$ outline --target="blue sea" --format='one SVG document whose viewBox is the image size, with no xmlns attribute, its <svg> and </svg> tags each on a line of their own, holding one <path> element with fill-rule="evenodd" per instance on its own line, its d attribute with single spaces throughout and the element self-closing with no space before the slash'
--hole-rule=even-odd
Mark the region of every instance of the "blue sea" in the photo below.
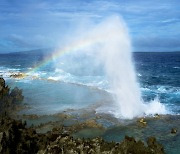
<svg viewBox="0 0 180 154">
<path fill-rule="evenodd" d="M 31 106 L 29 112 L 39 114 L 55 113 L 61 111 L 68 109 L 74 109 L 87 108 L 93 106 L 99 106 L 104 102 L 112 102 L 112 93 L 109 87 L 109 83 L 100 66 L 96 67 L 93 62 L 93 58 L 86 55 L 74 56 L 72 54 L 64 56 L 58 59 L 58 63 L 53 61 L 44 66 L 34 70 L 34 68 L 44 61 L 47 56 L 51 56 L 49 51 L 39 50 L 13 53 L 0 55 L 0 75 L 6 79 L 10 87 L 14 87 L 17 86 L 22 89 L 25 97 L 25 102 Z M 143 100 L 147 102 L 158 98 L 160 102 L 166 106 L 168 113 L 175 114 L 180 114 L 180 52 L 133 52 L 133 63 L 135 67 L 138 82 L 139 82 Z M 28 75 L 22 79 L 11 78 L 10 75 L 22 72 Z"/>
</svg>

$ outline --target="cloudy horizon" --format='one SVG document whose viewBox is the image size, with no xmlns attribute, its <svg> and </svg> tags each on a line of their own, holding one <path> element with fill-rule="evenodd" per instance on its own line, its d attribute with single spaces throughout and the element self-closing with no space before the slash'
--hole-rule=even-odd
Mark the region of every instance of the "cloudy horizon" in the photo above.
<svg viewBox="0 0 180 154">
<path fill-rule="evenodd" d="M 168 0 L 154 0 L 150 1 L 136 0 L 138 1 L 130 0 L 126 1 L 120 0 L 114 0 L 110 1 L 104 0 L 79 0 L 75 1 L 71 0 L 57 0 L 53 1 L 47 0 L 39 0 L 35 2 L 30 0 L 24 1 L 24 2 L 16 0 L 12 1 L 8 0 L 1 0 L 0 5 L 0 53 L 14 52 L 42 48 L 49 48 L 59 46 L 67 35 L 71 35 L 77 27 L 82 26 L 83 28 L 83 22 L 88 23 L 88 19 L 94 22 L 99 22 L 105 18 L 112 15 L 117 15 L 122 16 L 128 27 L 131 38 L 133 49 L 135 51 L 180 51 L 180 33 L 179 29 L 180 25 L 180 1 L 176 0 L 172 1 Z"/>
</svg>

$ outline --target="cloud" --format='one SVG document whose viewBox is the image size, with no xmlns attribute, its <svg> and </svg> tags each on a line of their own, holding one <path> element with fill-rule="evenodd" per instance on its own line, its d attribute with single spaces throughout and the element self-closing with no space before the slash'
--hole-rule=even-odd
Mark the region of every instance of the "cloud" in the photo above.
<svg viewBox="0 0 180 154">
<path fill-rule="evenodd" d="M 126 1 L 122 0 L 114 0 L 110 1 L 106 0 L 90 0 L 92 1 L 84 0 L 60 0 L 62 1 L 56 0 L 53 1 L 49 0 L 37 0 L 36 2 L 31 0 L 22 1 L 16 0 L 1 0 L 0 5 L 0 40 L 3 40 L 4 44 L 8 44 L 13 47 L 15 46 L 20 50 L 27 48 L 45 46 L 43 47 L 55 45 L 62 40 L 65 35 L 70 33 L 84 21 L 89 18 L 97 22 L 108 16 L 116 14 L 122 16 L 127 24 L 130 34 L 132 37 L 133 41 L 138 42 L 138 40 L 133 39 L 140 39 L 140 37 L 150 36 L 151 42 L 156 46 L 154 38 L 164 38 L 167 42 L 171 42 L 170 39 L 175 37 L 180 38 L 179 25 L 180 27 L 180 16 L 179 18 L 180 10 L 180 1 L 178 0 L 171 1 L 165 0 L 153 0 L 149 1 L 139 0 L 130 0 Z M 146 44 L 148 48 L 148 43 L 143 44 L 139 44 L 137 45 L 142 47 Z M 172 47 L 168 44 L 170 49 Z M 165 44 L 167 48 L 169 47 Z"/>
<path fill-rule="evenodd" d="M 170 19 L 163 20 L 160 22 L 167 24 L 172 24 L 180 22 L 180 18 L 168 18 Z"/>
</svg>

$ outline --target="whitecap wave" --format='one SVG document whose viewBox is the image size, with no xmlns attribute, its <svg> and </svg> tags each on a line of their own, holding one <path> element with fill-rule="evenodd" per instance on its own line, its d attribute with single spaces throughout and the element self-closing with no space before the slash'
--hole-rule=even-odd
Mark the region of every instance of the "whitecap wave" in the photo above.
<svg viewBox="0 0 180 154">
<path fill-rule="evenodd" d="M 33 77 L 41 78 L 45 78 L 47 74 L 48 73 L 43 71 L 33 72 L 34 71 L 30 72 L 32 71 L 26 73 L 27 76 L 32 77 L 33 80 Z"/>
<path fill-rule="evenodd" d="M 136 74 L 140 77 L 142 76 L 140 73 Z"/>
<path fill-rule="evenodd" d="M 147 115 L 162 114 L 168 114 L 169 112 L 166 108 L 166 106 L 164 104 L 160 103 L 159 99 L 157 98 L 155 98 L 155 99 L 145 104 L 144 102 L 143 106 L 144 104 L 144 111 L 145 115 L 146 115 L 149 116 Z"/>
<path fill-rule="evenodd" d="M 19 67 L 18 69 L 14 68 L 2 67 L 0 67 L 0 76 L 6 79 L 11 78 L 9 77 L 13 74 L 16 74 L 20 72 L 20 71 Z"/>
<path fill-rule="evenodd" d="M 172 67 L 175 69 L 179 69 L 180 67 L 176 66 L 178 67 Z"/>
<path fill-rule="evenodd" d="M 154 92 L 160 94 L 166 93 L 167 94 L 179 93 L 180 92 L 180 88 L 178 87 L 167 86 L 161 85 L 158 85 L 154 86 L 142 87 L 140 88 L 142 92 Z"/>
<path fill-rule="evenodd" d="M 51 75 L 47 78 L 48 80 L 61 81 L 67 83 L 79 84 L 82 85 L 86 86 L 93 87 L 104 90 L 108 90 L 109 88 L 109 83 L 105 77 L 106 76 L 77 76 L 70 73 L 64 71 L 64 70 L 57 68 L 59 69 L 55 69 L 55 72 L 50 74 Z"/>
<path fill-rule="evenodd" d="M 104 113 L 112 115 L 116 118 L 121 119 L 134 119 L 132 118 L 138 117 L 151 116 L 157 114 L 163 115 L 170 114 L 170 112 L 164 104 L 160 103 L 159 99 L 158 98 L 154 98 L 156 99 L 149 101 L 151 102 L 145 102 L 141 104 L 141 108 L 140 109 L 135 106 L 133 107 L 136 108 L 137 108 L 137 112 L 135 117 L 134 116 L 126 118 L 128 117 L 124 116 L 124 112 L 123 115 L 120 111 L 120 107 L 115 103 L 111 103 L 111 106 L 109 106 L 106 104 L 105 104 L 101 106 L 96 109 L 96 113 Z M 128 112 L 128 109 L 125 111 Z"/>
</svg>

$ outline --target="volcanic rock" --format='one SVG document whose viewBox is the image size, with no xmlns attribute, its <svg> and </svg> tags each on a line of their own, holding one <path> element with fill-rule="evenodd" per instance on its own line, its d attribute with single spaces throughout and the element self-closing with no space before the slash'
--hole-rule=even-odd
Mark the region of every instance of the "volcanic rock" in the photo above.
<svg viewBox="0 0 180 154">
<path fill-rule="evenodd" d="M 176 128 L 172 128 L 171 131 L 172 134 L 176 134 L 177 133 L 177 129 Z"/>
<path fill-rule="evenodd" d="M 5 80 L 2 78 L 0 78 L 0 92 L 4 87 L 5 89 Z"/>
<path fill-rule="evenodd" d="M 14 104 L 15 103 L 23 101 L 24 97 L 22 95 L 22 90 L 21 90 L 16 87 L 11 91 L 10 95 L 13 99 Z"/>
<path fill-rule="evenodd" d="M 10 77 L 20 79 L 26 78 L 24 77 L 28 76 L 24 73 L 18 73 L 14 74 L 11 74 Z"/>
<path fill-rule="evenodd" d="M 10 92 L 10 88 L 7 86 L 6 85 L 5 80 L 2 78 L 0 78 L 0 115 L 3 111 L 4 113 L 7 112 L 11 112 L 12 110 L 12 109 L 16 108 L 16 107 L 20 101 L 21 102 L 22 102 L 24 98 L 22 94 L 22 90 L 21 90 L 16 87 Z"/>
</svg>

